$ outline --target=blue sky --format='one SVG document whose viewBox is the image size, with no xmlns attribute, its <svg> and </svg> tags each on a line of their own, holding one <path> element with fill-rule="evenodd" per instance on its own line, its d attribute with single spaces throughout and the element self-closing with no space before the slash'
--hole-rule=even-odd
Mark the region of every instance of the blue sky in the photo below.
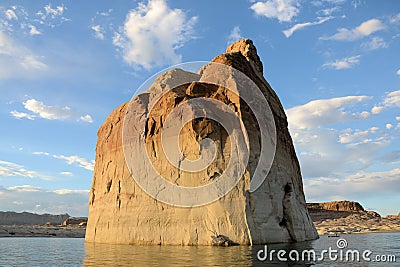
<svg viewBox="0 0 400 267">
<path fill-rule="evenodd" d="M 87 215 L 87 200 L 92 178 L 98 129 L 110 112 L 124 102 L 129 101 L 136 89 L 150 76 L 168 66 L 182 62 L 200 60 L 208 61 L 224 51 L 229 42 L 245 37 L 253 39 L 264 65 L 264 75 L 278 94 L 287 112 L 291 132 L 301 164 L 307 201 L 354 200 L 385 215 L 400 212 L 400 52 L 400 3 L 394 0 L 380 1 L 339 0 L 195 1 L 172 0 L 132 1 L 83 1 L 79 3 L 56 1 L 6 1 L 0 5 L 0 146 L 0 210 L 65 213 L 77 216 Z"/>
</svg>

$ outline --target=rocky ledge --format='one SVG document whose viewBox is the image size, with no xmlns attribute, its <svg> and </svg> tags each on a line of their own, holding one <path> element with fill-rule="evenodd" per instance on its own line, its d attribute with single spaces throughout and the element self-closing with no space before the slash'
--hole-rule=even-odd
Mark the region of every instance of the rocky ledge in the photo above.
<svg viewBox="0 0 400 267">
<path fill-rule="evenodd" d="M 319 235 L 326 235 L 332 232 L 340 232 L 345 234 L 358 233 L 385 232 L 396 232 L 400 231 L 400 217 L 398 216 L 390 215 L 385 218 L 381 217 L 381 215 L 373 211 L 366 211 L 358 202 L 348 201 L 334 201 L 336 202 L 312 203 L 308 203 L 307 206 L 310 215 L 317 229 Z"/>
</svg>

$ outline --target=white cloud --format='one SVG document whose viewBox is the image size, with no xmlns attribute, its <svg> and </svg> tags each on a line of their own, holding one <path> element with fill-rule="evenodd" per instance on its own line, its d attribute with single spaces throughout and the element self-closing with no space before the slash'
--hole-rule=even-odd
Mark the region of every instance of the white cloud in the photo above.
<svg viewBox="0 0 400 267">
<path fill-rule="evenodd" d="M 73 114 L 71 108 L 66 106 L 67 107 L 50 106 L 46 105 L 42 102 L 34 99 L 30 99 L 25 102 L 23 102 L 24 107 L 28 110 L 36 114 L 45 119 L 54 120 L 62 120 L 70 118 Z"/>
<path fill-rule="evenodd" d="M 3 210 L 12 210 L 18 212 L 28 211 L 41 214 L 45 213 L 56 214 L 63 214 L 67 213 L 73 216 L 87 216 L 88 207 L 87 202 L 89 195 L 89 190 L 60 189 L 51 191 L 30 185 L 23 185 L 21 186 L 16 186 L 5 188 L 0 186 L 0 205 Z"/>
<path fill-rule="evenodd" d="M 371 113 L 373 114 L 377 114 L 381 113 L 384 109 L 384 107 L 382 106 L 375 106 L 371 109 Z"/>
<path fill-rule="evenodd" d="M 281 22 L 291 22 L 292 18 L 298 15 L 299 11 L 299 4 L 297 0 L 267 0 L 264 2 L 258 2 L 253 4 L 250 8 L 254 11 L 256 15 L 263 16 L 273 19 L 277 19 Z"/>
<path fill-rule="evenodd" d="M 390 138 L 381 139 L 382 135 L 378 133 L 364 138 L 355 138 L 349 143 L 339 143 L 340 137 L 343 131 L 333 129 L 325 127 L 302 129 L 291 127 L 290 129 L 299 159 L 303 176 L 306 179 L 314 177 L 343 177 L 348 173 L 355 173 L 372 165 L 376 162 L 376 157 L 382 150 L 390 144 Z"/>
<path fill-rule="evenodd" d="M 347 176 L 343 179 L 322 177 L 311 179 L 306 179 L 304 182 L 305 186 L 304 186 L 307 197 L 317 201 L 333 199 L 335 194 L 340 194 L 347 199 L 356 199 L 372 193 L 375 195 L 382 195 L 395 194 L 400 191 L 400 169 L 396 168 L 388 171 L 380 172 L 360 172 L 356 174 Z"/>
<path fill-rule="evenodd" d="M 22 112 L 19 112 L 14 110 L 9 113 L 14 117 L 14 118 L 19 119 L 25 118 L 30 120 L 34 120 L 36 116 Z"/>
<path fill-rule="evenodd" d="M 104 30 L 100 25 L 94 25 L 90 28 L 94 31 L 94 36 L 98 39 L 103 40 L 105 39 Z"/>
<path fill-rule="evenodd" d="M 343 97 L 329 99 L 315 100 L 303 105 L 294 107 L 287 110 L 288 118 L 290 127 L 301 128 L 299 129 L 309 128 L 313 128 L 355 119 L 364 119 L 370 116 L 369 112 L 352 112 L 344 110 L 346 107 L 350 107 L 358 103 L 371 99 L 371 97 L 365 96 L 347 96 Z"/>
<path fill-rule="evenodd" d="M 283 31 L 284 35 L 288 38 L 296 31 L 302 29 L 306 27 L 308 27 L 321 24 L 333 18 L 334 17 L 323 17 L 325 18 L 321 18 L 317 21 L 313 22 L 308 22 L 297 24 L 288 29 Z"/>
<path fill-rule="evenodd" d="M 385 97 L 384 97 L 382 102 L 374 106 L 371 110 L 372 113 L 375 114 L 379 114 L 385 110 L 385 109 L 393 107 L 400 107 L 400 90 L 396 90 L 398 91 L 394 91 L 386 93 Z"/>
<path fill-rule="evenodd" d="M 400 21 L 400 13 L 399 13 L 395 15 L 390 18 L 390 23 L 395 24 L 399 23 Z"/>
<path fill-rule="evenodd" d="M 80 157 L 76 155 L 67 156 L 63 155 L 51 155 L 50 153 L 46 152 L 34 152 L 31 154 L 38 155 L 51 156 L 57 159 L 60 159 L 65 160 L 68 165 L 76 164 L 80 167 L 88 170 L 93 171 L 95 162 L 94 160 L 88 160 L 82 157 Z M 67 172 L 63 172 L 60 174 L 65 175 L 69 175 L 72 173 Z"/>
<path fill-rule="evenodd" d="M 331 36 L 327 37 L 321 37 L 322 40 L 330 40 L 349 41 L 353 41 L 370 35 L 375 32 L 385 29 L 385 26 L 380 20 L 376 19 L 371 19 L 360 24 L 360 25 L 353 29 L 339 28 L 337 31 L 337 33 Z"/>
<path fill-rule="evenodd" d="M 382 48 L 387 48 L 388 46 L 388 45 L 384 40 L 383 38 L 379 37 L 373 37 L 370 41 L 362 43 L 361 46 L 363 49 L 370 50 L 374 50 Z"/>
<path fill-rule="evenodd" d="M 372 134 L 376 134 L 378 129 L 377 127 L 371 127 L 370 129 L 364 130 L 357 130 L 347 129 L 343 131 L 342 132 L 339 136 L 339 142 L 343 144 L 348 143 L 361 142 L 368 139 L 366 138 Z"/>
<path fill-rule="evenodd" d="M 27 170 L 24 166 L 14 163 L 0 160 L 0 176 L 7 177 L 11 177 L 18 176 L 30 178 L 39 178 L 45 180 L 52 180 L 52 178 L 48 176 L 40 174 L 41 173 L 35 172 L 37 171 Z"/>
<path fill-rule="evenodd" d="M 386 129 L 381 130 L 377 127 L 370 127 L 366 129 L 340 129 L 340 127 L 346 125 L 348 121 L 356 119 L 366 119 L 370 116 L 369 112 L 362 111 L 365 105 L 364 103 L 372 97 L 366 96 L 349 96 L 345 97 L 319 100 L 312 101 L 304 105 L 291 108 L 286 111 L 288 118 L 290 132 L 291 132 L 299 159 L 303 176 L 306 180 L 312 178 L 322 179 L 324 182 L 335 183 L 335 179 L 342 182 L 341 177 L 345 177 L 352 173 L 360 172 L 370 167 L 372 168 L 376 167 L 379 157 L 388 146 L 389 148 L 394 136 L 387 133 Z M 386 161 L 385 165 L 393 163 L 391 158 L 390 162 Z M 366 120 L 361 123 L 366 124 L 370 120 Z M 378 162 L 378 166 L 382 167 L 382 162 Z M 335 190 L 335 195 L 339 192 Z"/>
<path fill-rule="evenodd" d="M 386 123 L 386 129 L 390 130 L 391 128 L 392 130 L 393 125 L 388 123 L 387 125 Z"/>
<path fill-rule="evenodd" d="M 232 30 L 228 37 L 228 43 L 231 43 L 238 40 L 243 38 L 241 34 L 241 32 L 239 26 L 235 26 Z"/>
<path fill-rule="evenodd" d="M 400 90 L 396 90 L 398 91 L 394 91 L 387 93 L 386 97 L 384 99 L 383 103 L 385 106 L 386 107 L 400 107 Z"/>
<path fill-rule="evenodd" d="M 47 155 L 45 156 L 51 155 L 47 152 L 34 152 L 31 154 L 38 155 Z"/>
<path fill-rule="evenodd" d="M 14 11 L 10 9 L 9 9 L 5 11 L 6 18 L 9 20 L 14 20 L 12 19 L 17 20 L 18 20 L 18 18 Z"/>
<path fill-rule="evenodd" d="M 10 37 L 4 33 L 0 31 L 0 67 L 2 70 L 0 73 L 0 79 L 11 78 L 17 78 L 29 76 L 34 76 L 39 72 L 41 72 L 47 69 L 47 65 L 41 61 L 41 57 L 37 56 L 33 53 L 27 48 L 17 43 Z"/>
<path fill-rule="evenodd" d="M 36 192 L 40 191 L 40 188 L 38 187 L 33 186 L 29 185 L 23 185 L 19 186 L 14 186 L 6 188 L 9 190 L 20 192 Z"/>
<path fill-rule="evenodd" d="M 90 191 L 91 190 L 76 190 L 64 189 L 61 189 L 53 191 L 55 193 L 60 195 L 73 194 L 81 194 L 88 195 Z"/>
<path fill-rule="evenodd" d="M 383 99 L 382 103 L 373 107 L 373 108 L 371 111 L 372 113 L 377 114 L 381 113 L 384 110 L 391 107 L 400 107 L 400 90 L 396 90 L 398 91 L 394 91 L 386 93 L 386 95 Z"/>
<path fill-rule="evenodd" d="M 396 73 L 398 75 L 400 75 L 400 69 L 398 69 Z"/>
<path fill-rule="evenodd" d="M 114 45 L 122 49 L 124 61 L 136 67 L 141 67 L 149 69 L 155 66 L 161 66 L 167 64 L 173 64 L 181 62 L 181 55 L 177 54 L 176 50 L 184 45 L 186 41 L 190 40 L 193 36 L 194 26 L 197 20 L 197 17 L 188 18 L 184 11 L 180 9 L 171 9 L 164 0 L 149 0 L 147 5 L 140 3 L 137 8 L 130 11 L 122 28 L 122 32 L 116 32 L 113 39 Z"/>
<path fill-rule="evenodd" d="M 93 120 L 91 116 L 90 115 L 86 115 L 84 116 L 80 116 L 79 121 L 85 121 L 83 122 L 93 123 Z"/>
<path fill-rule="evenodd" d="M 93 123 L 92 116 L 88 115 L 81 116 L 74 111 L 68 106 L 63 107 L 57 106 L 50 106 L 45 104 L 41 101 L 34 99 L 30 99 L 22 103 L 24 108 L 34 114 L 30 114 L 22 112 L 15 111 L 11 111 L 12 116 L 18 119 L 25 118 L 32 120 L 36 118 L 35 114 L 42 118 L 50 120 L 65 120 L 71 118 L 75 118 L 79 121 L 85 121 L 83 122 Z"/>
<path fill-rule="evenodd" d="M 317 14 L 319 14 L 325 16 L 329 16 L 333 13 L 340 10 L 341 8 L 339 6 L 335 6 L 335 7 L 323 9 L 318 11 Z"/>
<path fill-rule="evenodd" d="M 62 16 L 65 10 L 65 8 L 63 5 L 59 6 L 57 6 L 54 8 L 51 7 L 51 4 L 49 4 L 43 7 L 44 11 L 45 12 L 39 11 L 37 14 L 41 16 L 42 20 L 46 20 L 49 17 L 53 19 L 57 18 Z"/>
<path fill-rule="evenodd" d="M 360 54 L 356 56 L 348 57 L 347 58 L 343 58 L 339 60 L 334 61 L 323 64 L 323 67 L 329 68 L 333 68 L 337 70 L 353 68 L 352 67 L 355 65 L 359 63 Z"/>
<path fill-rule="evenodd" d="M 400 116 L 396 116 L 396 120 L 400 121 Z"/>
<path fill-rule="evenodd" d="M 28 25 L 28 26 L 30 29 L 29 34 L 33 36 L 34 35 L 40 35 L 41 33 L 36 27 L 32 25 Z"/>
<path fill-rule="evenodd" d="M 70 156 L 60 155 L 53 155 L 54 158 L 61 159 L 65 160 L 69 165 L 76 164 L 78 164 L 79 167 L 92 171 L 94 170 L 94 164 L 95 164 L 94 160 L 92 160 L 90 161 L 84 158 L 74 155 Z"/>
<path fill-rule="evenodd" d="M 60 155 L 51 155 L 51 154 L 47 152 L 43 152 L 39 151 L 40 152 L 33 152 L 32 154 L 36 155 L 51 156 L 54 158 L 59 159 L 65 160 L 66 161 L 68 165 L 76 164 L 80 167 L 90 171 L 93 171 L 94 167 L 94 160 L 88 160 L 84 158 L 74 155 L 70 156 Z M 63 172 L 59 174 L 66 175 L 70 175 L 73 173 L 67 172 Z"/>
<path fill-rule="evenodd" d="M 73 176 L 73 173 L 71 172 L 60 172 L 61 175 L 66 176 Z"/>
</svg>

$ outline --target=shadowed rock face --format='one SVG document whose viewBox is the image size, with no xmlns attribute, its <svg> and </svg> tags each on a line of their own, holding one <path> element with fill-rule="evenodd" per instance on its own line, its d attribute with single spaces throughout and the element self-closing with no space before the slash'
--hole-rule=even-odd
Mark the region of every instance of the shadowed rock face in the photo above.
<svg viewBox="0 0 400 267">
<path fill-rule="evenodd" d="M 197 81 L 218 77 L 218 73 L 207 65 L 196 74 L 177 69 L 171 70 L 159 76 L 146 92 L 135 97 L 135 110 L 131 109 L 128 102 L 122 105 L 112 112 L 98 131 L 98 141 L 96 149 L 96 162 L 89 202 L 89 216 L 86 235 L 87 242 L 134 244 L 215 245 L 215 239 L 222 236 L 231 243 L 243 245 L 311 240 L 319 237 L 307 211 L 299 165 L 288 129 L 286 116 L 277 95 L 263 77 L 263 66 L 251 40 L 245 38 L 230 45 L 225 53 L 214 58 L 213 62 L 231 66 L 247 75 L 260 89 L 271 109 L 276 127 L 276 151 L 268 176 L 256 191 L 250 192 L 250 178 L 255 171 L 260 155 L 260 130 L 251 111 L 238 95 L 221 86 L 208 85 Z M 241 118 L 248 135 L 249 160 L 243 175 L 235 187 L 223 197 L 206 205 L 195 207 L 179 207 L 166 204 L 156 200 L 144 192 L 132 177 L 125 161 L 122 140 L 123 125 L 133 127 L 135 121 L 144 120 L 145 128 L 140 135 L 146 140 L 146 149 L 153 166 L 167 180 L 175 184 L 188 187 L 203 186 L 210 183 L 224 172 L 231 157 L 230 136 L 218 123 L 210 119 L 196 119 L 186 124 L 179 133 L 179 146 L 186 158 L 193 160 L 199 157 L 199 142 L 207 138 L 212 139 L 216 143 L 215 160 L 201 171 L 194 173 L 183 171 L 169 163 L 164 154 L 161 143 L 161 134 L 167 115 L 179 105 L 199 97 L 205 97 L 223 102 Z M 156 99 L 155 95 L 160 92 L 168 92 L 160 99 Z M 184 84 L 169 91 L 170 84 Z M 132 175 L 146 175 L 145 169 Z M 130 117 L 124 122 L 125 115 L 128 110 Z"/>
</svg>

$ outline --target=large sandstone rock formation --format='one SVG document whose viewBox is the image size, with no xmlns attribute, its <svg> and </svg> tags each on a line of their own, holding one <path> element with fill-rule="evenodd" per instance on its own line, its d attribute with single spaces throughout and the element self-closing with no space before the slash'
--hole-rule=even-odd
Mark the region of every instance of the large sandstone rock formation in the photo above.
<svg viewBox="0 0 400 267">
<path fill-rule="evenodd" d="M 159 76 L 146 92 L 133 99 L 137 108 L 130 110 L 129 103 L 125 103 L 112 112 L 98 131 L 98 141 L 96 151 L 96 162 L 89 202 L 89 215 L 86 236 L 86 242 L 137 244 L 211 245 L 220 239 L 225 239 L 224 244 L 261 244 L 265 243 L 301 241 L 315 239 L 318 235 L 307 211 L 299 165 L 288 129 L 286 115 L 277 96 L 263 76 L 263 67 L 251 40 L 245 39 L 234 43 L 227 48 L 226 53 L 215 57 L 213 62 L 231 66 L 246 74 L 259 88 L 271 108 L 276 129 L 276 149 L 271 168 L 265 180 L 256 191 L 250 192 L 250 180 L 259 160 L 261 137 L 260 129 L 248 107 L 237 95 L 220 86 L 207 85 L 197 82 L 186 84 L 166 93 L 161 100 L 154 100 L 154 95 L 161 91 L 168 91 L 168 84 L 175 83 L 179 80 L 200 81 L 208 77 L 218 78 L 219 72 L 205 66 L 198 74 L 190 73 L 177 69 L 169 71 Z M 206 138 L 212 139 L 216 144 L 215 160 L 205 169 L 196 173 L 187 172 L 174 167 L 167 161 L 162 149 L 160 137 L 166 116 L 180 104 L 197 97 L 206 97 L 224 102 L 241 118 L 248 133 L 249 159 L 245 172 L 235 187 L 223 197 L 206 205 L 191 207 L 179 207 L 163 203 L 153 198 L 141 189 L 132 176 L 146 176 L 146 172 L 131 173 L 125 161 L 122 139 L 122 133 L 125 115 L 128 110 L 131 117 L 125 121 L 126 126 L 133 125 L 135 120 L 145 120 L 146 127 L 140 135 L 146 142 L 146 148 L 153 164 L 166 180 L 181 186 L 191 187 L 207 185 L 223 173 L 231 156 L 230 137 L 224 129 L 215 121 L 206 119 L 197 119 L 187 123 L 180 133 L 179 145 L 186 158 L 195 159 L 199 157 L 199 143 Z M 149 112 L 150 103 L 154 104 L 154 108 Z"/>
</svg>

